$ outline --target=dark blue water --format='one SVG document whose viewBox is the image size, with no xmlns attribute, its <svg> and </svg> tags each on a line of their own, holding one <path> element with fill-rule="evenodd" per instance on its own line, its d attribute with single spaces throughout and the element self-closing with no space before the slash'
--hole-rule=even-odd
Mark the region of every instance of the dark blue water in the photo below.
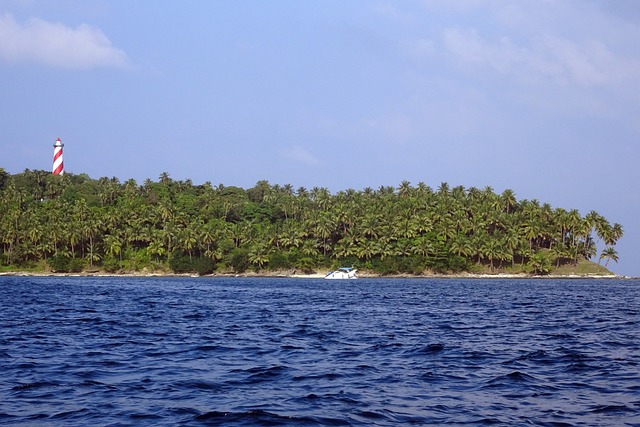
<svg viewBox="0 0 640 427">
<path fill-rule="evenodd" d="M 58 278 L 0 277 L 0 424 L 45 426 L 208 425 L 471 425 L 640 426 L 640 282 L 608 280 L 365 280 L 343 282 L 308 279 Z"/>
</svg>

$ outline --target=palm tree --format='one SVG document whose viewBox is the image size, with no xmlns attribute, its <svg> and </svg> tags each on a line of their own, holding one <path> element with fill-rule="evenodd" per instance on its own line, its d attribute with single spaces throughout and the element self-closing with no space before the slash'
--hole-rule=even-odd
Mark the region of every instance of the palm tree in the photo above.
<svg viewBox="0 0 640 427">
<path fill-rule="evenodd" d="M 211 248 L 217 237 L 218 231 L 214 223 L 210 222 L 200 228 L 200 233 L 198 237 L 201 242 L 206 246 L 206 251 L 209 252 Z"/>
<path fill-rule="evenodd" d="M 622 225 L 618 223 L 614 223 L 613 227 L 612 228 L 612 238 L 609 243 L 611 246 L 615 246 L 617 242 L 623 235 L 623 229 Z"/>
<path fill-rule="evenodd" d="M 337 259 L 343 259 L 348 257 L 354 254 L 354 245 L 346 239 L 342 239 L 334 245 L 332 256 Z"/>
<path fill-rule="evenodd" d="M 612 247 L 606 247 L 602 252 L 599 258 L 599 263 L 601 259 L 606 259 L 605 267 L 607 267 L 610 260 L 612 260 L 616 262 L 617 263 L 619 259 L 617 251 Z"/>
<path fill-rule="evenodd" d="M 551 265 L 551 261 L 547 252 L 545 251 L 541 251 L 536 253 L 532 256 L 529 264 L 535 274 L 539 275 L 542 274 L 548 274 L 552 269 Z"/>
<path fill-rule="evenodd" d="M 398 192 L 399 196 L 403 197 L 407 197 L 411 194 L 412 188 L 410 182 L 405 180 L 401 182 L 400 186 L 398 188 Z"/>
<path fill-rule="evenodd" d="M 301 253 L 305 256 L 310 258 L 314 260 L 318 258 L 320 255 L 317 248 L 317 242 L 311 239 L 306 239 L 303 243 L 301 247 Z"/>
<path fill-rule="evenodd" d="M 534 243 L 536 243 L 537 239 L 542 235 L 543 229 L 543 225 L 542 221 L 538 218 L 534 217 L 526 222 L 524 224 L 523 232 L 524 230 L 524 235 L 529 242 L 529 246 L 531 251 L 533 252 Z"/>
<path fill-rule="evenodd" d="M 443 237 L 446 242 L 456 235 L 457 231 L 456 229 L 456 225 L 453 220 L 447 218 L 441 222 L 438 227 L 439 231 L 439 235 Z"/>
<path fill-rule="evenodd" d="M 336 224 L 332 215 L 328 212 L 322 212 L 319 217 L 314 231 L 316 236 L 322 239 L 323 243 L 323 250 L 326 255 L 327 244 L 327 240 L 333 235 Z"/>
<path fill-rule="evenodd" d="M 517 200 L 514 192 L 510 189 L 505 189 L 501 195 L 501 201 L 507 214 L 511 213 L 512 209 L 517 205 Z"/>
<path fill-rule="evenodd" d="M 450 250 L 454 253 L 458 255 L 458 256 L 467 257 L 473 253 L 473 249 L 470 240 L 467 236 L 463 235 L 458 235 L 453 239 L 452 239 L 449 245 Z"/>
<path fill-rule="evenodd" d="M 414 254 L 419 255 L 423 257 L 427 257 L 435 253 L 435 247 L 432 241 L 426 236 L 421 236 L 416 238 L 414 242 L 413 251 Z"/>
<path fill-rule="evenodd" d="M 370 239 L 366 239 L 359 243 L 357 250 L 358 257 L 367 259 L 368 260 L 372 258 L 376 253 L 376 246 L 374 242 Z"/>
<path fill-rule="evenodd" d="M 556 259 L 556 267 L 559 268 L 563 260 L 568 259 L 569 256 L 568 249 L 562 241 L 559 241 L 554 243 L 551 247 L 549 252 L 552 257 Z"/>
<path fill-rule="evenodd" d="M 441 183 L 439 186 L 437 191 L 440 196 L 446 196 L 449 194 L 450 188 L 449 184 L 446 182 L 441 182 Z"/>
<path fill-rule="evenodd" d="M 559 208 L 555 210 L 554 215 L 555 220 L 554 221 L 558 228 L 558 232 L 562 243 L 564 244 L 566 240 L 568 232 L 570 228 L 570 218 L 567 212 L 563 208 Z"/>
<path fill-rule="evenodd" d="M 268 245 L 264 242 L 259 242 L 254 244 L 249 251 L 249 260 L 252 264 L 257 265 L 259 269 L 262 269 L 264 265 L 268 262 L 269 258 L 269 250 Z"/>
<path fill-rule="evenodd" d="M 97 219 L 92 219 L 90 218 L 84 222 L 82 226 L 82 230 L 83 236 L 89 239 L 88 253 L 86 255 L 90 262 L 90 266 L 93 267 L 93 262 L 101 259 L 102 258 L 100 254 L 97 249 L 96 241 L 100 228 L 101 222 Z"/>
<path fill-rule="evenodd" d="M 166 172 L 162 172 L 159 177 L 159 182 L 166 185 L 170 184 L 172 181 L 172 180 L 169 173 L 165 171 Z"/>
<path fill-rule="evenodd" d="M 121 253 L 122 247 L 122 241 L 120 237 L 116 235 L 107 235 L 104 240 L 105 252 L 112 256 L 119 256 L 120 261 L 122 261 Z"/>
<path fill-rule="evenodd" d="M 194 227 L 190 225 L 180 230 L 178 236 L 178 244 L 182 249 L 187 251 L 189 255 L 191 261 L 193 250 L 196 245 L 198 241 L 198 235 L 197 231 Z"/>
<path fill-rule="evenodd" d="M 490 237 L 485 233 L 478 233 L 474 234 L 470 241 L 472 252 L 470 255 L 475 256 L 477 265 L 480 265 L 482 260 L 484 256 L 484 251 L 488 241 Z"/>
<path fill-rule="evenodd" d="M 577 230 L 581 223 L 582 219 L 577 209 L 573 209 L 568 212 L 567 222 L 568 223 L 570 234 L 572 238 L 571 245 L 576 246 L 577 244 L 578 234 Z"/>
<path fill-rule="evenodd" d="M 493 271 L 494 269 L 494 260 L 500 257 L 503 252 L 500 246 L 500 241 L 495 238 L 490 238 L 485 241 L 483 246 L 481 247 L 481 251 L 484 257 L 489 260 L 490 264 L 490 270 Z"/>
<path fill-rule="evenodd" d="M 394 255 L 403 257 L 407 257 L 413 254 L 414 247 L 412 241 L 406 238 L 402 238 L 395 242 L 395 250 L 393 251 Z"/>
<path fill-rule="evenodd" d="M 362 219 L 361 230 L 364 236 L 375 239 L 379 237 L 379 233 L 380 221 L 379 216 L 373 213 L 368 213 Z"/>
<path fill-rule="evenodd" d="M 514 266 L 515 260 L 516 251 L 519 246 L 520 242 L 520 236 L 516 228 L 509 227 L 506 231 L 504 237 L 504 247 L 507 252 L 510 256 L 512 263 L 512 267 Z"/>
<path fill-rule="evenodd" d="M 155 255 L 157 260 L 166 254 L 166 250 L 160 236 L 158 236 L 158 239 L 154 239 L 150 241 L 146 249 L 149 255 Z"/>
</svg>

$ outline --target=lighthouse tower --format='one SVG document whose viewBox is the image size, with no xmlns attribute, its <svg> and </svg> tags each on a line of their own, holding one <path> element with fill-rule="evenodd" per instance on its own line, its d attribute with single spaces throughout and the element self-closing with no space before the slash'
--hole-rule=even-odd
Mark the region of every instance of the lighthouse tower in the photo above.
<svg viewBox="0 0 640 427">
<path fill-rule="evenodd" d="M 58 137 L 53 146 L 54 147 L 53 166 L 53 175 L 64 175 L 63 152 L 63 147 L 64 145 L 59 137 Z"/>
</svg>

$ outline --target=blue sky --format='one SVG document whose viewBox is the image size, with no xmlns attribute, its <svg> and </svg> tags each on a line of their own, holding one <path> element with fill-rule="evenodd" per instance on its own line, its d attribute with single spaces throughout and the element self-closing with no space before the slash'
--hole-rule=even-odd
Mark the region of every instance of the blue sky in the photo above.
<svg viewBox="0 0 640 427">
<path fill-rule="evenodd" d="M 192 1 L 91 0 L 0 0 L 0 165 L 12 174 L 28 169 L 51 169 L 54 140 L 59 136 L 65 144 L 66 171 L 142 181 L 166 171 L 174 178 L 249 188 L 263 178 L 274 184 L 328 188 L 332 191 L 422 182 L 436 188 L 440 183 L 513 190 L 519 199 L 534 199 L 567 209 L 594 210 L 625 227 L 625 235 L 617 247 L 621 260 L 612 269 L 620 274 L 640 276 L 640 198 L 637 186 L 640 181 L 640 3 L 635 0 L 498 0 L 308 1 L 286 0 Z"/>
</svg>

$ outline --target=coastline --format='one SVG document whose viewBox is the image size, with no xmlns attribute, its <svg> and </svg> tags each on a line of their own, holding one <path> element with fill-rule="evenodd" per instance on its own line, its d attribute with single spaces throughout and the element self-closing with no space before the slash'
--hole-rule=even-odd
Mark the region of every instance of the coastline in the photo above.
<svg viewBox="0 0 640 427">
<path fill-rule="evenodd" d="M 226 274 L 219 274 L 201 275 L 187 273 L 183 274 L 142 272 L 131 272 L 117 273 L 95 272 L 62 273 L 50 272 L 32 272 L 11 271 L 7 272 L 0 272 L 0 277 L 6 276 L 13 277 L 121 277 L 144 278 L 177 278 L 181 277 L 200 278 L 281 278 L 304 279 L 323 279 L 327 273 L 320 273 L 302 274 L 295 272 L 246 273 L 236 274 L 232 273 Z M 611 274 L 567 274 L 533 275 L 524 273 L 512 274 L 508 273 L 486 274 L 467 273 L 445 274 L 411 275 L 406 274 L 396 275 L 381 275 L 361 273 L 358 279 L 487 279 L 605 279 L 632 280 L 640 278 Z"/>
</svg>

